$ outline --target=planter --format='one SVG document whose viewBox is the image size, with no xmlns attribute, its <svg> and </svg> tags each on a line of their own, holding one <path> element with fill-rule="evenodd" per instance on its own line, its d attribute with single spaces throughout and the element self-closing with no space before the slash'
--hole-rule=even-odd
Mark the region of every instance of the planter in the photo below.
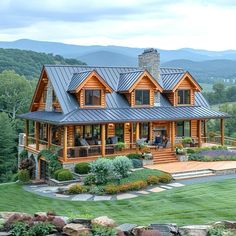
<svg viewBox="0 0 236 236">
<path fill-rule="evenodd" d="M 153 165 L 153 160 L 144 160 L 146 159 L 142 160 L 144 166 L 145 165 Z"/>
<path fill-rule="evenodd" d="M 177 159 L 181 162 L 184 162 L 188 161 L 188 156 L 186 155 L 177 155 Z"/>
</svg>

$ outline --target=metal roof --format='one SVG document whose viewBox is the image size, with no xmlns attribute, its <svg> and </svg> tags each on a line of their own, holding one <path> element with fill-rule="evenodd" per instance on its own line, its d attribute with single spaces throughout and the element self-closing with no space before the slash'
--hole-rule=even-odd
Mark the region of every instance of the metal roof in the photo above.
<svg viewBox="0 0 236 236">
<path fill-rule="evenodd" d="M 128 91 L 139 78 L 144 72 L 144 70 L 138 70 L 130 72 L 122 73 L 120 75 L 117 91 L 121 92 L 122 91 Z"/>
<path fill-rule="evenodd" d="M 164 90 L 172 90 L 175 86 L 181 79 L 185 73 L 186 72 L 178 72 L 174 73 L 169 73 L 161 74 L 162 81 Z"/>
<path fill-rule="evenodd" d="M 201 92 L 195 92 L 195 105 L 197 106 L 201 106 L 205 107 L 210 108 L 210 105 L 209 104 Z"/>
<path fill-rule="evenodd" d="M 67 91 L 72 91 L 76 90 L 77 87 L 91 74 L 92 70 L 85 70 L 87 71 L 83 71 L 78 73 L 74 73 L 72 77 L 69 85 Z"/>
<path fill-rule="evenodd" d="M 179 107 L 167 106 L 165 107 L 139 108 L 128 108 L 106 109 L 77 109 L 69 114 L 65 115 L 61 113 L 41 111 L 32 112 L 24 114 L 19 116 L 21 118 L 43 122 L 46 122 L 58 124 L 85 124 L 104 123 L 135 122 L 162 121 L 170 120 L 168 121 L 199 119 L 224 118 L 229 116 L 225 113 L 215 111 L 205 107 L 195 106 L 183 106 Z"/>
</svg>

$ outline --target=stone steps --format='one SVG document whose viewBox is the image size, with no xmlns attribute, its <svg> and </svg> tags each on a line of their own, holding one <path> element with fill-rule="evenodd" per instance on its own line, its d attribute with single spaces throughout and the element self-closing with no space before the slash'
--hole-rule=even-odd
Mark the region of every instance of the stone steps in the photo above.
<svg viewBox="0 0 236 236">
<path fill-rule="evenodd" d="M 169 149 L 162 149 L 152 150 L 153 159 L 153 163 L 155 164 L 170 163 L 174 162 L 178 162 L 178 161 L 175 154 L 172 150 L 168 148 Z"/>
<path fill-rule="evenodd" d="M 207 170 L 202 170 L 192 171 L 176 173 L 172 174 L 172 177 L 176 180 L 187 179 L 203 177 L 209 176 L 213 176 L 215 175 L 213 171 L 214 170 L 205 169 Z"/>
</svg>

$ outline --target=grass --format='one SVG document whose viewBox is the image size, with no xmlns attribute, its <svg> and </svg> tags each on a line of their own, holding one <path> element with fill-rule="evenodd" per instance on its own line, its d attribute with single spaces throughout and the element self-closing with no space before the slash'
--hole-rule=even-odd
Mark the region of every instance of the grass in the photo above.
<svg viewBox="0 0 236 236">
<path fill-rule="evenodd" d="M 128 223 L 147 224 L 157 222 L 174 222 L 181 225 L 192 224 L 199 224 L 206 223 L 210 221 L 226 219 L 234 219 L 236 214 L 236 179 L 232 179 L 211 183 L 196 184 L 162 192 L 139 197 L 134 199 L 118 201 L 84 202 L 74 202 L 62 200 L 57 200 L 43 197 L 24 191 L 20 185 L 14 184 L 4 185 L 0 186 L 0 211 L 18 211 L 32 213 L 39 211 L 44 211 L 53 210 L 60 214 L 66 215 L 77 214 L 88 214 L 94 216 L 106 215 L 113 218 L 119 223 L 130 222 Z"/>
</svg>

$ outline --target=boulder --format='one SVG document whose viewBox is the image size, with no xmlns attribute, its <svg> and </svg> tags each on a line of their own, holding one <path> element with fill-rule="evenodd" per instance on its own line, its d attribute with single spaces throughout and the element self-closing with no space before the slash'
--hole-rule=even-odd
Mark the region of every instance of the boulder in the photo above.
<svg viewBox="0 0 236 236">
<path fill-rule="evenodd" d="M 12 233 L 6 232 L 0 232 L 0 236 L 10 236 L 11 234 Z"/>
<path fill-rule="evenodd" d="M 97 224 L 102 226 L 111 227 L 115 227 L 116 225 L 114 220 L 109 218 L 106 216 L 100 216 L 102 217 L 98 217 L 94 219 L 90 222 L 92 222 L 92 224 Z"/>
<path fill-rule="evenodd" d="M 163 236 L 163 235 L 159 230 L 155 229 L 149 229 L 145 227 L 141 226 L 137 227 L 132 230 L 132 234 L 135 236 Z"/>
<path fill-rule="evenodd" d="M 156 224 L 151 224 L 147 227 L 150 229 L 157 230 L 162 234 L 166 236 L 170 236 L 179 235 L 179 230 L 176 224 L 171 223 L 167 224 L 166 224 L 154 223 Z"/>
<path fill-rule="evenodd" d="M 236 229 L 236 221 L 232 221 L 222 220 L 224 221 L 215 222 L 214 221 L 213 226 L 218 225 L 223 225 L 226 227 L 224 228 L 231 229 Z"/>
<path fill-rule="evenodd" d="M 74 218 L 70 220 L 70 223 L 84 224 L 89 226 L 90 224 L 91 226 L 91 219 L 76 218 Z"/>
<path fill-rule="evenodd" d="M 126 235 L 130 235 L 132 231 L 136 226 L 137 228 L 137 225 L 136 224 L 132 224 L 126 223 L 121 225 L 120 225 L 117 227 L 115 228 L 119 231 L 118 232 L 120 236 L 120 232 L 124 232 Z"/>
<path fill-rule="evenodd" d="M 179 227 L 179 231 L 181 234 L 182 235 L 200 236 L 207 236 L 208 229 L 211 227 L 208 225 L 191 225 L 187 226 Z"/>
<path fill-rule="evenodd" d="M 70 224 L 65 225 L 63 228 L 63 232 L 65 235 L 72 236 L 78 236 L 85 235 L 90 233 L 90 229 L 81 224 L 70 223 Z"/>
<path fill-rule="evenodd" d="M 22 216 L 27 217 L 31 217 L 31 215 L 26 213 L 16 212 L 0 212 L 0 218 L 5 219 L 3 220 L 8 220 L 12 215 L 16 215 L 16 214 L 21 216 L 24 217 Z"/>
</svg>

